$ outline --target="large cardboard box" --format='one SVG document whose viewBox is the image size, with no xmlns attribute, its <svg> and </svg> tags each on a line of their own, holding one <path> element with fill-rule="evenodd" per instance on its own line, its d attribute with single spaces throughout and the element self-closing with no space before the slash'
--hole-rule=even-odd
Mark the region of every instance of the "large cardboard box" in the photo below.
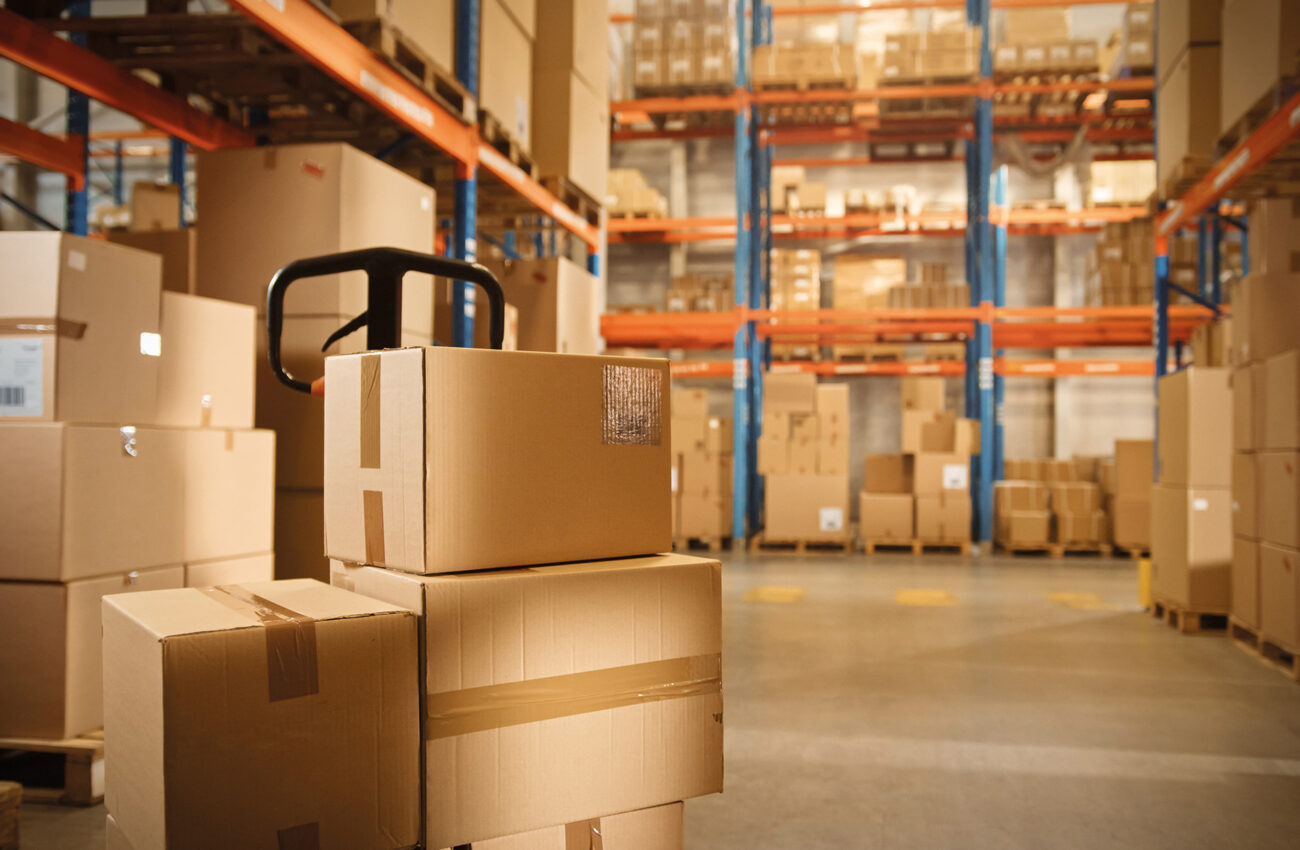
<svg viewBox="0 0 1300 850">
<path fill-rule="evenodd" d="M 142 250 L 159 255 L 161 262 L 161 284 L 163 290 L 190 294 L 194 293 L 197 279 L 197 228 L 190 227 L 181 229 L 144 231 L 110 230 L 105 235 L 109 242 Z"/>
<path fill-rule="evenodd" d="M 136 180 L 133 185 L 129 204 L 131 215 L 128 229 L 135 231 L 174 230 L 182 226 L 181 198 L 181 186 L 171 183 L 160 183 L 148 180 Z"/>
<path fill-rule="evenodd" d="M 971 504 L 969 492 L 944 491 L 936 494 L 917 494 L 916 499 L 916 539 L 926 543 L 953 543 L 969 541 L 971 537 Z"/>
<path fill-rule="evenodd" d="M 914 535 L 914 499 L 910 493 L 875 493 L 864 491 L 859 493 L 859 528 L 862 539 L 869 542 L 896 541 L 910 541 Z"/>
<path fill-rule="evenodd" d="M 706 495 L 684 492 L 679 495 L 680 506 L 675 535 L 678 538 L 718 541 L 722 538 L 731 536 L 732 510 L 731 496 L 715 492 Z"/>
<path fill-rule="evenodd" d="M 1158 390 L 1158 446 L 1160 483 L 1194 488 L 1227 488 L 1231 486 L 1231 460 L 1233 404 L 1229 369 L 1190 367 L 1160 379 Z"/>
<path fill-rule="evenodd" d="M 259 326 L 254 307 L 172 292 L 163 292 L 162 297 L 161 330 L 162 344 L 158 367 L 157 411 L 150 424 L 180 427 L 252 428 L 254 423 L 255 367 L 268 368 L 264 363 L 255 362 Z"/>
<path fill-rule="evenodd" d="M 757 472 L 761 475 L 781 475 L 788 474 L 790 470 L 790 442 L 786 439 L 764 434 L 757 440 Z"/>
<path fill-rule="evenodd" d="M 763 416 L 773 413 L 812 413 L 816 411 L 816 376 L 806 372 L 776 373 L 769 372 L 763 376 Z"/>
<path fill-rule="evenodd" d="M 187 563 L 263 553 L 273 549 L 275 433 L 264 430 L 191 429 L 180 432 L 184 438 L 183 527 L 183 561 Z"/>
<path fill-rule="evenodd" d="M 531 150 L 532 140 L 531 126 L 533 69 L 533 38 L 527 27 L 510 14 L 502 0 L 486 0 L 479 7 L 480 18 L 479 109 L 491 114 L 524 150 Z"/>
<path fill-rule="evenodd" d="M 506 300 L 519 309 L 517 350 L 585 354 L 597 354 L 599 346 L 599 279 L 566 258 L 546 258 L 533 260 L 507 261 L 487 264 L 501 284 Z M 674 414 L 680 416 L 687 411 L 674 409 Z"/>
<path fill-rule="evenodd" d="M 1267 273 L 1284 275 L 1300 271 L 1300 198 L 1263 198 L 1252 201 L 1248 208 L 1250 228 L 1246 238 L 1251 274 Z"/>
<path fill-rule="evenodd" d="M 0 516 L 5 517 L 5 532 L 0 535 L 0 579 L 60 581 L 113 574 L 150 567 L 181 564 L 185 559 L 185 484 L 187 431 L 45 423 L 5 426 L 0 433 Z"/>
<path fill-rule="evenodd" d="M 917 410 L 940 411 L 945 409 L 945 379 L 941 377 L 905 377 L 900 380 L 902 406 L 902 410 Z"/>
<path fill-rule="evenodd" d="M 609 165 L 609 124 L 608 101 L 584 82 L 577 74 L 563 66 L 547 66 L 539 62 L 535 67 L 532 97 L 533 104 L 532 153 L 542 176 L 563 176 L 592 199 L 603 199 Z"/>
<path fill-rule="evenodd" d="M 969 492 L 969 475 L 970 459 L 965 456 L 947 453 L 915 454 L 913 461 L 913 492 L 918 495 L 935 495 L 949 491 Z"/>
<path fill-rule="evenodd" d="M 1300 549 L 1300 451 L 1285 452 L 1264 452 L 1256 455 L 1257 461 L 1256 473 L 1258 481 L 1258 536 L 1269 542 Z"/>
<path fill-rule="evenodd" d="M 564 0 L 564 2 L 547 4 L 544 14 L 537 16 L 534 61 L 534 71 L 571 69 L 601 104 L 609 103 L 609 15 L 608 0 Z M 534 92 L 535 115 L 540 109 L 536 86 Z"/>
<path fill-rule="evenodd" d="M 1222 109 L 1220 126 L 1225 133 L 1259 103 L 1281 79 L 1296 74 L 1296 55 L 1300 52 L 1300 7 L 1291 0 L 1223 0 L 1221 32 L 1223 50 Z"/>
<path fill-rule="evenodd" d="M 112 814 L 106 815 L 105 830 L 105 850 L 134 850 L 134 849 L 121 830 Z"/>
<path fill-rule="evenodd" d="M 1231 570 L 1231 614 L 1250 628 L 1260 628 L 1260 546 L 1259 541 L 1239 536 L 1234 539 L 1233 558 Z"/>
<path fill-rule="evenodd" d="M 202 206 L 202 226 L 198 228 L 198 294 L 264 308 L 268 283 L 278 269 L 295 260 L 344 251 L 385 246 L 432 254 L 435 230 L 433 189 L 383 162 L 343 143 L 318 143 L 268 147 L 227 149 L 198 154 L 195 187 Z M 348 320 L 366 310 L 368 284 L 362 271 L 305 280 L 290 287 L 285 302 L 285 316 L 345 316 Z M 412 273 L 403 278 L 402 327 L 429 335 L 432 331 L 433 301 L 432 278 Z"/>
<path fill-rule="evenodd" d="M 1195 612 L 1210 613 L 1228 613 L 1230 606 L 1232 549 L 1231 492 L 1225 489 L 1195 489 L 1161 484 L 1152 487 L 1151 510 L 1151 541 L 1152 559 L 1155 572 L 1153 590 L 1157 597 Z"/>
<path fill-rule="evenodd" d="M 1262 456 L 1254 453 L 1237 452 L 1233 458 L 1232 492 L 1233 532 L 1239 537 L 1259 538 L 1258 508 L 1259 502 L 1259 486 L 1258 465 Z"/>
<path fill-rule="evenodd" d="M 1211 160 L 1220 131 L 1219 118 L 1220 49 L 1218 45 L 1191 46 L 1179 56 L 1160 85 L 1157 100 L 1157 170 L 1162 194 L 1171 173 L 1188 157 Z"/>
<path fill-rule="evenodd" d="M 1006 542 L 1014 544 L 1040 544 L 1049 542 L 1051 538 L 1052 520 L 1052 513 L 1046 510 L 1016 509 L 1008 512 L 1000 518 L 998 538 Z"/>
<path fill-rule="evenodd" d="M 46 582 L 0 582 L 0 682 L 0 737 L 71 738 L 103 726 L 100 600 L 104 595 L 183 587 L 183 569 L 177 565 L 60 583 Z"/>
<path fill-rule="evenodd" d="M 384 19 L 402 35 L 404 41 L 422 51 L 444 71 L 454 71 L 454 14 L 455 0 L 331 0 L 330 8 L 343 22 Z"/>
<path fill-rule="evenodd" d="M 1150 487 L 1154 480 L 1155 446 L 1151 440 L 1115 440 L 1115 494 L 1121 498 L 1144 499 L 1149 497 Z"/>
<path fill-rule="evenodd" d="M 425 577 L 368 567 L 346 571 L 355 590 L 420 613 L 422 718 L 425 773 L 425 847 L 448 847 L 675 801 L 722 790 L 721 599 L 719 562 L 680 555 L 660 555 L 642 558 L 555 565 L 542 568 Z"/>
<path fill-rule="evenodd" d="M 1255 401 L 1254 377 L 1258 374 L 1262 374 L 1262 366 L 1258 365 L 1248 365 L 1235 369 L 1232 374 L 1233 410 L 1233 437 L 1235 451 L 1252 451 L 1262 448 L 1262 441 L 1256 439 L 1256 426 L 1254 413 Z"/>
<path fill-rule="evenodd" d="M 272 581 L 275 577 L 275 555 L 271 552 L 195 563 L 184 564 L 184 586 L 199 588 L 230 584 L 240 584 L 249 582 Z"/>
<path fill-rule="evenodd" d="M 822 437 L 828 432 L 839 432 L 847 436 L 850 426 L 849 384 L 845 383 L 821 383 L 816 386 L 816 410 Z"/>
<path fill-rule="evenodd" d="M 668 368 L 663 360 L 445 348 L 416 348 L 328 358 L 326 363 L 325 460 L 326 555 L 346 561 L 435 573 L 638 555 L 671 549 Z"/>
<path fill-rule="evenodd" d="M 7 421 L 47 421 L 148 424 L 154 413 L 158 375 L 160 259 L 143 251 L 60 233 L 0 232 L 0 419 Z"/>
<path fill-rule="evenodd" d="M 1292 317 L 1300 313 L 1300 274 L 1276 273 L 1257 273 L 1253 271 L 1234 286 L 1233 297 L 1235 363 L 1239 365 L 1254 362 L 1260 362 L 1300 346 Z"/>
<path fill-rule="evenodd" d="M 324 498 L 322 490 L 291 490 L 282 489 L 276 491 L 275 543 L 275 578 L 282 579 L 310 578 L 325 581 L 329 577 L 328 561 L 324 553 Z"/>
<path fill-rule="evenodd" d="M 767 475 L 765 486 L 765 538 L 775 541 L 796 541 L 841 540 L 849 536 L 849 488 L 847 475 Z"/>
<path fill-rule="evenodd" d="M 924 452 L 953 452 L 956 437 L 955 418 L 951 412 L 913 409 L 904 409 L 901 414 L 901 446 L 904 454 L 916 454 Z"/>
<path fill-rule="evenodd" d="M 1262 369 L 1263 441 L 1258 448 L 1268 450 L 1300 449 L 1300 348 L 1264 360 Z M 1297 345 L 1300 346 L 1300 331 L 1297 331 Z"/>
<path fill-rule="evenodd" d="M 1281 645 L 1292 652 L 1300 651 L 1300 550 L 1265 542 L 1259 545 L 1259 588 L 1260 628 L 1266 638 Z"/>
<path fill-rule="evenodd" d="M 1184 50 L 1190 45 L 1218 44 L 1220 40 L 1220 18 L 1223 0 L 1161 0 L 1156 7 L 1157 58 L 1159 63 L 1159 78 L 1162 82 L 1174 66 Z"/>
<path fill-rule="evenodd" d="M 472 850 L 574 850 L 578 848 L 597 848 L 601 850 L 683 850 L 683 804 L 679 802 L 631 812 L 606 816 L 495 839 L 475 841 Z"/>
<path fill-rule="evenodd" d="M 416 617 L 399 607 L 313 581 L 299 580 L 109 596 L 103 603 L 105 737 L 112 751 L 106 763 L 106 803 L 128 841 L 138 850 L 247 847 L 407 848 L 419 841 L 419 707 Z"/>
<path fill-rule="evenodd" d="M 913 461 L 911 455 L 899 454 L 870 454 L 865 457 L 864 468 L 864 491 L 871 493 L 893 494 L 902 493 L 913 493 Z"/>
<path fill-rule="evenodd" d="M 1111 517 L 1113 543 L 1126 549 L 1140 551 L 1151 548 L 1151 504 L 1149 495 L 1141 498 L 1115 497 Z M 1152 485 L 1148 484 L 1148 492 Z"/>
<path fill-rule="evenodd" d="M 1102 510 L 1086 511 L 1067 511 L 1056 512 L 1056 539 L 1058 543 L 1087 545 L 1099 543 L 1110 538 L 1106 515 Z"/>
</svg>

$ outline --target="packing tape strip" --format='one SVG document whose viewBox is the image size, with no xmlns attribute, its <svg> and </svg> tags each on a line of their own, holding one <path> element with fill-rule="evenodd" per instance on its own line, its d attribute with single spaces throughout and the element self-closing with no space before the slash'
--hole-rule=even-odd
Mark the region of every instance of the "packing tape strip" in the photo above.
<svg viewBox="0 0 1300 850">
<path fill-rule="evenodd" d="M 366 354 L 361 357 L 360 400 L 360 467 L 366 469 L 379 469 L 381 465 L 381 430 L 380 426 L 381 376 L 381 357 L 377 354 Z"/>
<path fill-rule="evenodd" d="M 319 681 L 315 620 L 234 585 L 221 585 L 199 590 L 215 601 L 261 624 L 265 632 L 269 701 L 274 702 L 318 693 Z"/>
<path fill-rule="evenodd" d="M 320 850 L 319 822 L 312 822 L 306 824 L 285 828 L 277 831 L 277 850 Z"/>
<path fill-rule="evenodd" d="M 8 318 L 0 319 L 0 335 L 54 335 L 71 339 L 81 339 L 84 335 L 88 324 L 55 317 L 53 318 Z"/>
<path fill-rule="evenodd" d="M 383 502 L 383 492 L 374 490 L 363 490 L 363 527 L 366 563 L 381 566 L 385 563 L 385 544 Z"/>
<path fill-rule="evenodd" d="M 721 656 L 716 653 L 670 659 L 427 695 L 424 738 L 430 740 L 633 705 L 721 692 Z"/>
<path fill-rule="evenodd" d="M 566 824 L 565 829 L 565 850 L 603 850 L 603 839 L 600 818 Z"/>
</svg>

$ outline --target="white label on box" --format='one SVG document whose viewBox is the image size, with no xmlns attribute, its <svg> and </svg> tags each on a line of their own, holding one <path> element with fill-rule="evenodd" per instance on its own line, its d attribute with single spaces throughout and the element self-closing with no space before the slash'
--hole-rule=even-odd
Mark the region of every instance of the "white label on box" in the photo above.
<svg viewBox="0 0 1300 850">
<path fill-rule="evenodd" d="M 143 355 L 157 357 L 161 356 L 161 338 L 160 334 L 151 332 L 142 332 L 139 337 L 140 345 L 140 353 Z"/>
<path fill-rule="evenodd" d="M 836 532 L 843 531 L 844 526 L 843 517 L 843 509 L 838 507 L 821 507 L 819 510 L 819 527 L 822 532 Z"/>
<path fill-rule="evenodd" d="M 942 469 L 942 487 L 946 490 L 965 490 L 968 486 L 968 466 L 964 464 L 945 464 Z"/>
<path fill-rule="evenodd" d="M 0 417 L 43 417 L 43 340 L 30 338 L 0 339 Z"/>
<path fill-rule="evenodd" d="M 69 250 L 67 257 L 67 263 L 70 268 L 77 271 L 84 271 L 86 267 L 86 257 L 84 253 L 79 251 Z"/>
<path fill-rule="evenodd" d="M 1193 510 L 1199 512 L 1203 512 L 1208 510 L 1208 500 L 1203 498 L 1197 498 L 1193 500 Z"/>
<path fill-rule="evenodd" d="M 430 198 L 426 196 L 422 196 L 420 199 L 420 207 L 421 211 L 429 211 L 431 208 L 431 203 Z"/>
</svg>

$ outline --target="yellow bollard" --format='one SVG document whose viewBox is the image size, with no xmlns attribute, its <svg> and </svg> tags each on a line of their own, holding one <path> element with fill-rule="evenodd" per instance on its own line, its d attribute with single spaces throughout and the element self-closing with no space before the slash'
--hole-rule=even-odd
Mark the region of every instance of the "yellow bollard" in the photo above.
<svg viewBox="0 0 1300 850">
<path fill-rule="evenodd" d="M 1138 585 L 1137 592 L 1139 604 L 1144 608 L 1150 609 L 1152 603 L 1151 587 L 1152 583 L 1152 564 L 1150 558 L 1139 558 L 1138 563 Z"/>
</svg>

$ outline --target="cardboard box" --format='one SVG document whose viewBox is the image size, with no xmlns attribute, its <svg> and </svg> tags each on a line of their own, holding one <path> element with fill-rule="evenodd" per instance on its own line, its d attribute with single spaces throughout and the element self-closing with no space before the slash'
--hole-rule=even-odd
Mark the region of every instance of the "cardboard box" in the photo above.
<svg viewBox="0 0 1300 850">
<path fill-rule="evenodd" d="M 968 457 L 949 453 L 926 453 L 915 455 L 913 461 L 913 492 L 918 495 L 935 495 L 948 491 L 969 492 L 969 473 L 970 461 Z"/>
<path fill-rule="evenodd" d="M 675 536 L 679 538 L 709 540 L 720 540 L 731 535 L 732 511 L 731 494 L 721 495 L 715 492 L 710 495 L 698 495 L 686 492 L 680 495 L 678 524 Z"/>
<path fill-rule="evenodd" d="M 282 490 L 276 491 L 275 544 L 275 577 L 280 580 L 303 578 L 328 580 L 328 562 L 324 553 L 324 499 L 322 490 Z"/>
<path fill-rule="evenodd" d="M 203 224 L 198 230 L 198 294 L 264 309 L 268 284 L 276 270 L 295 260 L 381 245 L 432 254 L 435 228 L 433 188 L 344 143 L 320 143 L 250 148 L 231 148 L 197 155 L 196 192 L 203 200 Z M 308 279 L 291 287 L 285 300 L 285 316 L 340 316 L 350 319 L 366 310 L 367 282 L 363 272 Z M 423 334 L 427 340 L 432 331 L 433 289 L 431 277 L 414 273 L 405 275 L 402 292 L 403 327 Z"/>
<path fill-rule="evenodd" d="M 1300 348 L 1269 358 L 1262 366 L 1263 442 L 1258 448 L 1268 450 L 1300 449 Z"/>
<path fill-rule="evenodd" d="M 249 429 L 254 425 L 255 367 L 267 368 L 264 362 L 255 362 L 259 327 L 254 307 L 172 292 L 163 292 L 162 297 L 161 332 L 162 344 L 158 365 L 157 411 L 151 420 L 152 424 L 182 427 Z"/>
<path fill-rule="evenodd" d="M 1088 514 L 1101 509 L 1101 489 L 1096 483 L 1080 481 L 1076 482 L 1059 482 L 1050 486 L 1051 510 L 1058 513 L 1069 512 L 1083 514 Z"/>
<path fill-rule="evenodd" d="M 1256 472 L 1258 484 L 1257 506 L 1258 518 L 1258 536 L 1271 543 L 1300 548 L 1300 452 L 1264 452 L 1256 455 Z"/>
<path fill-rule="evenodd" d="M 607 23 L 609 12 L 607 0 L 567 0 L 563 3 L 547 4 L 544 14 L 537 16 L 536 35 L 534 42 L 534 73 L 537 77 L 545 69 L 571 69 L 603 105 L 609 102 L 609 27 Z M 539 104 L 538 89 L 534 87 L 534 105 Z M 644 22 L 639 22 L 638 30 L 644 29 Z"/>
<path fill-rule="evenodd" d="M 1196 489 L 1160 484 L 1152 487 L 1151 508 L 1151 552 L 1154 570 L 1153 591 L 1158 598 L 1200 613 L 1227 613 L 1230 608 L 1232 546 L 1231 493 L 1225 489 Z"/>
<path fill-rule="evenodd" d="M 1223 68 L 1220 127 L 1226 133 L 1267 95 L 1281 78 L 1296 74 L 1295 58 L 1300 49 L 1300 7 L 1289 0 L 1223 0 L 1221 35 L 1223 54 Z"/>
<path fill-rule="evenodd" d="M 383 19 L 399 32 L 405 41 L 422 51 L 444 71 L 454 71 L 454 0 L 331 0 L 330 9 L 344 22 Z"/>
<path fill-rule="evenodd" d="M 179 432 L 184 441 L 183 518 L 183 559 L 185 563 L 262 553 L 273 550 L 275 433 L 264 430 L 235 430 L 196 429 Z"/>
<path fill-rule="evenodd" d="M 673 418 L 685 417 L 701 421 L 709 415 L 709 392 L 705 389 L 688 389 L 674 386 L 671 393 L 672 409 Z"/>
<path fill-rule="evenodd" d="M 0 690 L 0 736 L 59 739 L 74 737 L 100 728 L 103 724 L 100 601 L 104 595 L 183 586 L 183 570 L 178 565 L 61 583 L 10 581 L 0 582 L 0 680 L 6 683 Z"/>
<path fill-rule="evenodd" d="M 792 414 L 790 418 L 790 439 L 794 442 L 802 441 L 807 442 L 816 442 L 820 436 L 820 420 L 816 414 Z"/>
<path fill-rule="evenodd" d="M 1156 7 L 1156 17 L 1157 53 L 1159 61 L 1159 79 L 1163 81 L 1184 50 L 1190 45 L 1218 44 L 1220 40 L 1220 17 L 1222 10 L 1222 0 L 1162 0 Z"/>
<path fill-rule="evenodd" d="M 817 471 L 822 474 L 841 474 L 846 475 L 848 471 L 850 454 L 850 445 L 849 432 L 845 431 L 824 431 L 817 442 Z"/>
<path fill-rule="evenodd" d="M 941 377 L 905 377 L 900 380 L 902 410 L 941 411 L 945 409 L 945 379 Z"/>
<path fill-rule="evenodd" d="M 757 470 L 760 475 L 784 475 L 789 473 L 790 467 L 789 440 L 764 434 L 757 440 Z"/>
<path fill-rule="evenodd" d="M 424 577 L 371 567 L 348 572 L 355 591 L 394 603 L 420 613 L 425 777 L 425 847 L 448 847 L 621 811 L 658 805 L 722 790 L 721 600 L 719 562 L 680 555 L 553 565 L 539 570 L 503 570 L 474 574 Z M 582 699 L 547 699 L 550 689 Z"/>
<path fill-rule="evenodd" d="M 1079 512 L 1071 511 L 1056 512 L 1056 541 L 1063 544 L 1096 544 L 1110 538 L 1106 514 L 1100 510 Z"/>
<path fill-rule="evenodd" d="M 174 230 L 182 227 L 181 212 L 181 197 L 180 186 L 172 183 L 156 183 L 152 181 L 136 181 L 133 185 L 129 203 L 131 213 L 129 229 L 133 231 Z"/>
<path fill-rule="evenodd" d="M 494 262 L 487 263 L 500 282 L 507 301 L 519 309 L 517 350 L 585 354 L 596 354 L 599 347 L 599 280 L 567 258 L 546 258 L 533 260 Z M 674 411 L 679 416 L 686 411 Z"/>
<path fill-rule="evenodd" d="M 1300 550 L 1266 542 L 1259 545 L 1259 598 L 1261 631 L 1271 641 L 1279 644 L 1293 653 L 1300 650 Z"/>
<path fill-rule="evenodd" d="M 538 0 L 500 0 L 511 17 L 530 39 L 534 39 L 537 35 L 536 11 Z"/>
<path fill-rule="evenodd" d="M 542 175 L 564 177 L 593 200 L 604 196 L 609 165 L 609 127 L 608 96 L 598 92 L 567 66 L 543 64 L 539 59 L 535 67 L 532 96 L 533 105 L 532 154 Z M 542 20 L 547 22 L 552 15 L 543 15 Z M 593 54 L 600 54 L 599 50 L 587 50 Z"/>
<path fill-rule="evenodd" d="M 937 494 L 916 495 L 916 539 L 926 543 L 964 542 L 971 540 L 971 504 L 969 494 L 964 492 L 944 491 Z"/>
<path fill-rule="evenodd" d="M 433 573 L 639 555 L 671 548 L 668 370 L 666 360 L 426 347 L 333 357 L 326 361 L 325 438 L 326 555 L 342 560 Z"/>
<path fill-rule="evenodd" d="M 59 233 L 0 232 L 0 392 L 0 419 L 7 421 L 50 421 L 148 424 L 155 410 L 158 375 L 160 260 L 147 252 Z"/>
<path fill-rule="evenodd" d="M 1231 614 L 1249 627 L 1257 629 L 1260 627 L 1260 544 L 1254 539 L 1239 536 L 1234 539 L 1233 558 L 1231 572 Z"/>
<path fill-rule="evenodd" d="M 1004 38 L 1007 43 L 1016 44 L 1069 39 L 1070 33 L 1068 10 L 1057 8 L 1009 8 L 1005 13 Z"/>
<path fill-rule="evenodd" d="M 847 475 L 768 475 L 765 486 L 765 538 L 775 541 L 843 540 L 849 536 L 849 488 Z"/>
<path fill-rule="evenodd" d="M 683 850 L 683 804 L 679 802 L 666 805 L 531 831 L 526 833 L 473 843 L 473 850 L 572 850 L 576 847 L 592 847 L 604 850 Z"/>
<path fill-rule="evenodd" d="M 763 376 L 763 414 L 776 413 L 812 413 L 816 411 L 816 376 L 810 373 L 799 372 L 785 373 L 769 372 Z"/>
<path fill-rule="evenodd" d="M 1147 499 L 1154 479 L 1154 468 L 1155 446 L 1151 440 L 1115 440 L 1115 492 L 1118 497 L 1133 499 L 1140 498 Z"/>
<path fill-rule="evenodd" d="M 913 454 L 924 452 L 952 452 L 955 444 L 955 419 L 952 413 L 942 411 L 903 409 L 901 416 L 901 444 L 904 453 Z"/>
<path fill-rule="evenodd" d="M 864 470 L 864 491 L 877 494 L 913 493 L 913 456 L 902 454 L 870 454 L 865 457 Z"/>
<path fill-rule="evenodd" d="M 1151 501 L 1149 495 L 1141 498 L 1118 497 L 1114 500 L 1111 513 L 1112 539 L 1115 544 L 1130 550 L 1142 551 L 1151 548 Z M 1149 490 L 1154 485 L 1147 485 Z"/>
<path fill-rule="evenodd" d="M 111 814 L 106 815 L 105 830 L 105 850 L 134 850 L 134 849 L 121 831 L 117 824 L 115 819 Z"/>
<path fill-rule="evenodd" d="M 845 383 L 823 383 L 816 386 L 816 410 L 822 433 L 839 432 L 847 436 L 850 428 L 849 397 L 849 385 Z"/>
<path fill-rule="evenodd" d="M 862 539 L 869 542 L 896 541 L 910 541 L 914 535 L 914 497 L 909 493 L 874 493 L 863 491 L 859 493 L 859 528 Z"/>
<path fill-rule="evenodd" d="M 1231 459 L 1233 403 L 1229 369 L 1190 367 L 1160 378 L 1158 389 L 1158 433 L 1159 483 L 1198 488 L 1227 488 L 1231 486 Z"/>
<path fill-rule="evenodd" d="M 705 420 L 705 428 L 704 447 L 706 451 L 729 453 L 733 452 L 734 438 L 734 427 L 731 419 L 716 417 L 711 417 Z"/>
<path fill-rule="evenodd" d="M 6 531 L 0 535 L 0 579 L 64 581 L 185 562 L 185 480 L 187 431 L 44 423 L 0 428 L 0 513 L 6 520 Z"/>
<path fill-rule="evenodd" d="M 1051 540 L 1051 523 L 1052 515 L 1050 511 L 1042 510 L 1016 509 L 1007 513 L 1004 526 L 998 537 L 1006 542 L 1016 544 L 1035 544 L 1046 543 Z"/>
<path fill-rule="evenodd" d="M 106 763 L 106 803 L 127 838 L 137 850 L 159 850 L 171 846 L 203 848 L 291 846 L 407 848 L 419 841 L 419 714 L 416 617 L 401 608 L 309 580 L 159 591 L 107 597 L 103 604 L 105 734 L 113 753 Z"/>
<path fill-rule="evenodd" d="M 787 451 L 789 462 L 789 472 L 793 475 L 813 475 L 818 473 L 820 453 L 820 441 L 815 437 L 805 437 L 789 440 Z"/>
<path fill-rule="evenodd" d="M 1232 372 L 1233 412 L 1233 437 L 1235 451 L 1253 451 L 1262 447 L 1262 442 L 1256 439 L 1256 428 L 1253 408 L 1255 404 L 1254 377 L 1257 371 L 1262 375 L 1262 367 L 1249 365 L 1236 369 Z"/>
<path fill-rule="evenodd" d="M 1252 271 L 1233 288 L 1233 298 L 1235 363 L 1239 365 L 1262 361 L 1300 346 L 1291 317 L 1300 313 L 1300 274 L 1256 273 Z"/>
<path fill-rule="evenodd" d="M 1239 537 L 1259 538 L 1258 506 L 1259 500 L 1258 460 L 1263 456 L 1252 453 L 1237 452 L 1233 457 L 1232 492 L 1233 532 Z"/>
<path fill-rule="evenodd" d="M 488 113 L 499 122 L 503 130 L 526 151 L 532 150 L 532 131 L 533 37 L 510 13 L 502 0 L 487 0 L 480 7 L 479 109 Z"/>
<path fill-rule="evenodd" d="M 1160 85 L 1157 100 L 1157 171 L 1162 195 L 1166 188 L 1166 182 L 1175 169 L 1188 157 L 1211 160 L 1220 133 L 1219 118 L 1220 49 L 1218 45 L 1191 46 L 1177 58 Z"/>
<path fill-rule="evenodd" d="M 270 552 L 260 554 L 188 564 L 184 565 L 184 587 L 209 587 L 228 584 L 240 584 L 249 582 L 272 581 L 275 577 L 275 554 Z"/>
<path fill-rule="evenodd" d="M 197 232 L 194 227 L 180 229 L 141 231 L 109 230 L 105 235 L 109 242 L 157 254 L 161 261 L 161 284 L 164 291 L 194 294 L 197 277 Z"/>
<path fill-rule="evenodd" d="M 693 450 L 682 453 L 681 474 L 678 484 L 679 492 L 715 497 L 722 495 L 730 496 L 732 492 L 731 459 L 729 454 L 699 450 Z"/>
<path fill-rule="evenodd" d="M 1250 227 L 1246 240 L 1251 273 L 1287 274 L 1300 272 L 1300 215 L 1300 198 L 1261 198 L 1251 202 L 1248 208 Z"/>
</svg>

